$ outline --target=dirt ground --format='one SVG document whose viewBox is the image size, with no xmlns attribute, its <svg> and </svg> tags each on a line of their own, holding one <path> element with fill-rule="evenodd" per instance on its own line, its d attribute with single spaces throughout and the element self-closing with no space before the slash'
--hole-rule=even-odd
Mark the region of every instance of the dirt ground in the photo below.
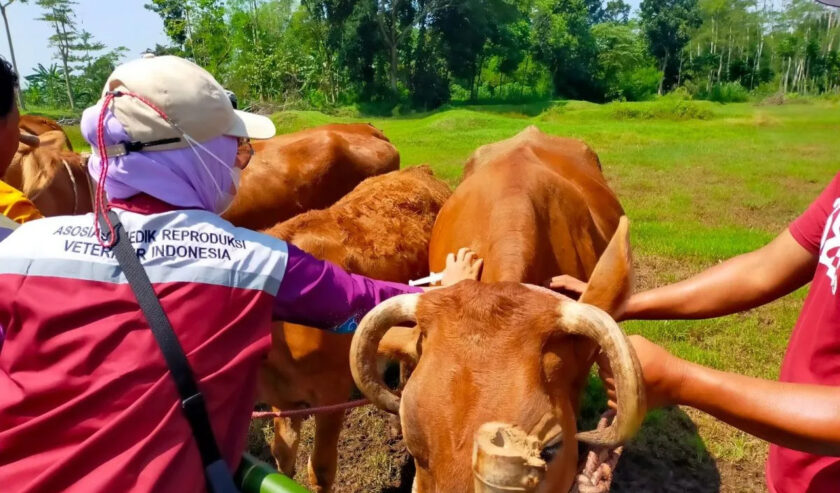
<svg viewBox="0 0 840 493">
<path fill-rule="evenodd" d="M 389 427 L 388 414 L 371 406 L 348 411 L 339 446 L 339 463 L 334 493 L 374 492 L 387 493 L 410 493 L 414 473 L 413 463 L 400 437 L 392 437 Z M 273 430 L 270 419 L 252 422 L 249 438 L 250 452 L 270 464 L 274 465 L 267 443 L 273 438 Z M 297 471 L 295 478 L 301 485 L 308 486 L 308 481 L 306 472 L 307 460 L 314 441 L 314 420 L 310 419 L 304 422 L 301 433 L 301 442 L 297 463 Z"/>
</svg>

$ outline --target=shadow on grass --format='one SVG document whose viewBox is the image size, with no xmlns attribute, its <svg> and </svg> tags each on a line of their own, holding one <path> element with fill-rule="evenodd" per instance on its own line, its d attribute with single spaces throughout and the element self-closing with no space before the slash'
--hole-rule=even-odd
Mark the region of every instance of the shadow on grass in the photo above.
<svg viewBox="0 0 840 493">
<path fill-rule="evenodd" d="M 721 488 L 721 476 L 715 461 L 710 454 L 695 425 L 684 411 L 677 407 L 649 411 L 638 435 L 626 445 L 616 470 L 611 492 L 704 493 L 718 492 Z M 579 427 L 584 430 L 594 428 L 602 410 L 606 409 L 606 396 L 600 379 L 592 374 L 583 400 Z"/>
<path fill-rule="evenodd" d="M 616 471 L 612 491 L 617 492 L 636 492 L 640 491 L 663 492 L 719 492 L 721 487 L 720 473 L 714 460 L 709 453 L 694 424 L 686 414 L 677 407 L 653 411 L 649 414 L 638 436 L 626 446 Z"/>
<path fill-rule="evenodd" d="M 385 488 L 380 491 L 380 493 L 412 493 L 413 480 L 415 475 L 415 463 L 413 459 L 409 458 L 409 460 L 404 463 L 400 470 L 399 477 L 400 481 L 398 486 Z"/>
</svg>

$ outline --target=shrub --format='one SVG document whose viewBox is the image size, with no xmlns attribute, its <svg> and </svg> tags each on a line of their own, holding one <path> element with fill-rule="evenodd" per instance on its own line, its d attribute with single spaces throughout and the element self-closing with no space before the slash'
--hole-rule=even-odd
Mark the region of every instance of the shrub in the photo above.
<svg viewBox="0 0 840 493">
<path fill-rule="evenodd" d="M 809 95 L 805 95 L 797 93 L 790 93 L 786 95 L 785 104 L 810 105 L 814 103 L 814 97 Z"/>
<path fill-rule="evenodd" d="M 617 90 L 623 98 L 629 101 L 644 101 L 652 99 L 657 92 L 660 79 L 662 75 L 661 71 L 654 67 L 642 67 L 636 69 L 629 73 L 623 73 L 619 75 Z"/>
<path fill-rule="evenodd" d="M 654 102 L 648 103 L 612 103 L 612 113 L 615 118 L 622 119 L 628 119 L 647 120 L 652 119 L 685 120 L 697 119 L 704 120 L 712 118 L 714 114 L 707 106 L 697 102 L 673 99 L 662 98 Z"/>
<path fill-rule="evenodd" d="M 758 104 L 760 106 L 770 106 L 783 105 L 785 102 L 785 96 L 783 92 L 779 91 L 768 96 L 762 99 Z"/>
<path fill-rule="evenodd" d="M 700 93 L 700 98 L 722 103 L 745 102 L 749 100 L 749 92 L 738 82 L 716 83 L 707 91 Z"/>
<path fill-rule="evenodd" d="M 662 100 L 688 101 L 693 99 L 692 94 L 688 88 L 683 86 L 680 86 L 660 98 Z"/>
</svg>

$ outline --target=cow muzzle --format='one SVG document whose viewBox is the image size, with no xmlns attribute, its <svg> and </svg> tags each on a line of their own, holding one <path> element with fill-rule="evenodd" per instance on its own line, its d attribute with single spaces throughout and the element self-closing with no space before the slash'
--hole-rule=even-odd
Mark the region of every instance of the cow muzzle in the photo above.
<svg viewBox="0 0 840 493">
<path fill-rule="evenodd" d="M 476 433 L 473 451 L 472 460 L 475 493 L 536 492 L 547 471 L 547 462 L 541 457 L 543 445 L 536 437 L 527 434 L 516 426 L 503 423 L 493 422 L 482 425 Z"/>
</svg>

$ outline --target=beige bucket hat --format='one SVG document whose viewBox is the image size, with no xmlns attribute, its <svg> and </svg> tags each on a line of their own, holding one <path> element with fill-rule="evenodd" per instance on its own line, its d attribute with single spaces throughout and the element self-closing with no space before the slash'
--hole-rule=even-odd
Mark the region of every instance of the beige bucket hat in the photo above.
<svg viewBox="0 0 840 493">
<path fill-rule="evenodd" d="M 206 141 L 223 135 L 255 139 L 269 139 L 277 133 L 273 122 L 267 117 L 235 110 L 225 90 L 210 73 L 189 60 L 174 56 L 146 56 L 118 66 L 107 80 L 103 94 L 113 91 L 134 93 L 146 99 L 162 110 L 182 131 L 198 142 Z M 180 138 L 181 134 L 151 108 L 135 98 L 125 96 L 113 98 L 113 112 L 133 141 L 149 142 Z M 184 148 L 190 144 L 183 139 L 174 142 L 155 146 L 153 150 L 164 150 Z"/>
</svg>

